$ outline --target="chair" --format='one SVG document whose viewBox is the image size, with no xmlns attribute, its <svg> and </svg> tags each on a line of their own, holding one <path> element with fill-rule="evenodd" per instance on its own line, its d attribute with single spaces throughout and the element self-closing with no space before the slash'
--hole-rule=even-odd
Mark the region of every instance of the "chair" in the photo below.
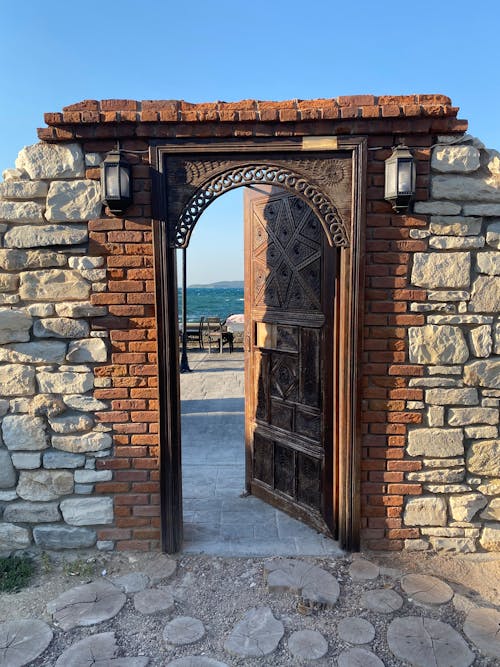
<svg viewBox="0 0 500 667">
<path fill-rule="evenodd" d="M 214 343 L 219 346 L 219 351 L 222 355 L 224 344 L 228 344 L 230 353 L 233 351 L 233 334 L 227 331 L 218 317 L 203 317 L 200 324 L 201 336 L 201 345 L 204 350 L 204 343 L 207 343 L 209 353 L 211 353 L 212 344 Z"/>
</svg>

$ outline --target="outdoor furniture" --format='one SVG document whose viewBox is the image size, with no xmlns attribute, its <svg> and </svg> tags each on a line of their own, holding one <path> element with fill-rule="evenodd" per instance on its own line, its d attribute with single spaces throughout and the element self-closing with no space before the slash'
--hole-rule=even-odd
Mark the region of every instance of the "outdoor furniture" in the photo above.
<svg viewBox="0 0 500 667">
<path fill-rule="evenodd" d="M 202 336 L 202 331 L 203 317 L 200 322 L 186 322 L 186 336 L 187 342 L 192 341 L 196 341 L 200 349 L 203 349 Z M 181 343 L 183 336 L 183 330 L 181 325 L 179 328 L 179 336 Z"/>
<path fill-rule="evenodd" d="M 219 317 L 202 317 L 200 329 L 201 331 L 201 346 L 203 350 L 205 347 L 205 343 L 207 344 L 209 353 L 211 353 L 212 345 L 214 343 L 219 347 L 219 351 L 222 355 L 224 344 L 228 344 L 230 353 L 233 351 L 233 335 L 222 323 Z"/>
</svg>

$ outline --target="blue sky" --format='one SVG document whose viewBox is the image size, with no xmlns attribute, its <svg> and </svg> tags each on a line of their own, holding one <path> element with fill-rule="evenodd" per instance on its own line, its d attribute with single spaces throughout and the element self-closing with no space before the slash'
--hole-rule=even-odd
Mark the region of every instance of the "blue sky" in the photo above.
<svg viewBox="0 0 500 667">
<path fill-rule="evenodd" d="M 231 0 L 176 2 L 169 0 L 88 0 L 84 4 L 66 0 L 9 2 L 0 0 L 0 94 L 0 171 L 13 165 L 19 149 L 36 141 L 36 127 L 43 125 L 43 114 L 85 98 L 180 99 L 196 102 L 219 100 L 310 98 L 369 93 L 378 94 L 444 93 L 461 109 L 459 116 L 469 120 L 469 130 L 491 147 L 500 149 L 500 3 L 496 0 L 480 0 L 472 4 L 463 0 L 359 2 L 275 0 L 247 2 Z M 197 229 L 189 253 L 190 283 L 243 278 L 240 193 L 225 201 L 227 194 L 209 208 Z"/>
</svg>

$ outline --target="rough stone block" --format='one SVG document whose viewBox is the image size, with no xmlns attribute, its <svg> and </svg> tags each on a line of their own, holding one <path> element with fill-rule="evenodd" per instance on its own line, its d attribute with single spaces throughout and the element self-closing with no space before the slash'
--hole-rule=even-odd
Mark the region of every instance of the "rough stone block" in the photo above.
<svg viewBox="0 0 500 667">
<path fill-rule="evenodd" d="M 43 458 L 43 467 L 47 469 L 62 469 L 66 468 L 73 469 L 85 466 L 85 454 L 75 454 L 68 452 L 51 450 L 44 453 Z"/>
<path fill-rule="evenodd" d="M 63 254 L 47 250 L 33 250 L 29 251 L 10 249 L 0 249 L 0 268 L 9 271 L 17 271 L 27 269 L 61 266 L 65 266 L 67 262 L 67 257 Z"/>
<path fill-rule="evenodd" d="M 2 523 L 0 526 L 0 551 L 22 549 L 28 547 L 31 543 L 30 533 L 27 529 L 10 523 Z"/>
<path fill-rule="evenodd" d="M 452 405 L 456 404 L 461 405 L 477 405 L 479 401 L 477 390 L 469 388 L 449 389 L 440 388 L 438 389 L 430 389 L 425 392 L 425 403 L 432 405 Z"/>
<path fill-rule="evenodd" d="M 477 407 L 471 407 L 469 408 L 450 408 L 448 415 L 448 422 L 450 426 L 461 426 L 473 424 L 489 424 L 491 425 L 499 423 L 500 416 L 497 408 Z"/>
<path fill-rule="evenodd" d="M 31 248 L 62 245 L 75 245 L 86 243 L 88 239 L 88 230 L 86 225 L 57 225 L 43 225 L 37 226 L 27 225 L 15 227 L 9 230 L 4 237 L 4 245 L 8 248 Z"/>
<path fill-rule="evenodd" d="M 41 203 L 31 202 L 0 201 L 0 221 L 20 223 L 40 223 L 44 222 L 43 211 L 44 213 L 44 208 Z"/>
<path fill-rule="evenodd" d="M 81 270 L 86 270 L 99 268 L 104 266 L 104 257 L 84 256 L 79 256 L 77 257 L 70 257 L 68 261 L 69 266 L 74 269 Z"/>
<path fill-rule="evenodd" d="M 80 413 L 65 413 L 63 415 L 49 418 L 49 424 L 54 432 L 64 434 L 90 430 L 94 426 L 94 421 L 91 415 Z"/>
<path fill-rule="evenodd" d="M 464 215 L 475 215 L 487 217 L 496 217 L 500 216 L 500 204 L 482 203 L 473 203 L 469 204 L 464 204 L 462 210 Z"/>
<path fill-rule="evenodd" d="M 493 389 L 500 389 L 500 357 L 491 357 L 487 359 L 468 362 L 464 367 L 464 373 L 463 377 L 465 385 L 474 386 L 485 387 Z"/>
<path fill-rule="evenodd" d="M 404 522 L 406 526 L 445 526 L 447 519 L 447 511 L 445 499 L 440 497 L 426 496 L 422 497 L 410 498 L 407 502 L 404 514 Z"/>
<path fill-rule="evenodd" d="M 70 302 L 55 303 L 55 307 L 57 314 L 61 317 L 79 318 L 88 317 L 95 317 L 107 315 L 107 308 L 104 306 L 94 306 L 89 302 L 72 303 Z"/>
<path fill-rule="evenodd" d="M 91 396 L 77 395 L 65 395 L 62 397 L 65 404 L 70 408 L 77 410 L 92 412 L 103 410 L 108 408 L 108 406 L 105 402 L 95 399 Z"/>
<path fill-rule="evenodd" d="M 9 452 L 4 449 L 0 449 L 0 489 L 7 489 L 11 488 L 15 486 L 17 481 L 17 475 L 12 463 L 11 456 Z"/>
<path fill-rule="evenodd" d="M 91 547 L 95 545 L 97 537 L 95 530 L 86 528 L 72 527 L 64 525 L 52 525 L 48 526 L 36 526 L 33 531 L 33 536 L 36 544 L 43 549 L 70 549 Z"/>
<path fill-rule="evenodd" d="M 491 521 L 495 521 L 500 522 L 500 497 L 492 499 L 489 503 L 484 511 L 480 514 L 480 518 L 486 520 Z"/>
<path fill-rule="evenodd" d="M 470 279 L 471 257 L 469 252 L 443 253 L 431 252 L 433 253 L 415 253 L 411 281 L 415 285 L 422 287 L 435 288 L 459 289 L 468 288 L 470 284 Z"/>
<path fill-rule="evenodd" d="M 113 522 L 113 500 L 109 497 L 96 497 L 92 498 L 72 498 L 61 501 L 60 508 L 65 522 L 71 525 L 80 526 L 88 525 L 109 524 Z"/>
<path fill-rule="evenodd" d="M 475 280 L 473 284 L 470 304 L 469 309 L 474 312 L 478 312 L 495 313 L 500 311 L 500 276 L 491 276 L 479 275 Z"/>
<path fill-rule="evenodd" d="M 19 282 L 18 276 L 6 273 L 0 273 L 0 295 L 9 292 L 13 292 L 17 290 Z"/>
<path fill-rule="evenodd" d="M 20 275 L 20 295 L 22 299 L 44 301 L 55 301 L 71 299 L 84 300 L 88 300 L 90 292 L 90 283 L 82 278 L 78 272 L 73 270 L 65 270 L 51 269 L 53 270 L 22 272 Z"/>
<path fill-rule="evenodd" d="M 30 336 L 29 333 L 32 323 L 32 317 L 23 310 L 14 308 L 0 308 L 0 344 L 15 342 L 22 342 L 29 341 Z"/>
<path fill-rule="evenodd" d="M 475 176 L 468 176 L 448 175 L 444 176 L 436 175 L 431 179 L 431 194 L 433 199 L 440 199 L 456 201 L 469 202 L 483 201 L 493 203 L 500 203 L 500 183 L 498 178 L 492 175 L 486 176 L 481 175 Z"/>
<path fill-rule="evenodd" d="M 112 470 L 104 470 L 98 471 L 91 469 L 84 469 L 75 471 L 75 481 L 79 483 L 93 483 L 106 481 L 110 481 L 112 478 Z"/>
<path fill-rule="evenodd" d="M 491 353 L 493 344 L 491 333 L 491 326 L 487 325 L 483 325 L 473 329 L 469 333 L 469 344 L 472 354 L 477 357 L 489 357 Z"/>
<path fill-rule="evenodd" d="M 0 372 L 2 380 L 1 392 L 4 397 L 9 396 L 22 396 L 33 395 L 35 392 L 35 369 L 31 366 L 12 364 L 4 364 L 0 366 Z"/>
<path fill-rule="evenodd" d="M 410 327 L 408 331 L 409 339 L 409 354 L 411 363 L 432 364 L 453 364 L 465 362 L 469 357 L 469 352 L 464 335 L 460 327 L 447 325 L 439 326 L 431 324 L 420 327 Z"/>
<path fill-rule="evenodd" d="M 477 551 L 476 542 L 473 538 L 430 537 L 430 541 L 433 549 L 437 551 L 441 551 L 459 553 L 473 553 Z"/>
<path fill-rule="evenodd" d="M 486 236 L 486 241 L 488 245 L 500 251 L 500 220 L 498 220 L 489 225 L 487 229 Z"/>
<path fill-rule="evenodd" d="M 68 347 L 67 360 L 71 362 L 79 363 L 92 362 L 90 363 L 103 362 L 107 361 L 108 355 L 106 345 L 102 339 L 98 338 L 89 338 L 89 339 L 71 342 Z"/>
<path fill-rule="evenodd" d="M 7 345 L 2 349 L 0 349 L 0 361 L 6 361 L 14 363 L 42 363 L 46 364 L 57 363 L 61 363 L 64 361 L 66 352 L 66 343 L 57 341 L 46 340 L 48 341 L 36 341 L 24 343 L 18 343 Z"/>
<path fill-rule="evenodd" d="M 26 523 L 39 523 L 59 521 L 61 518 L 57 502 L 37 503 L 19 501 L 8 505 L 5 510 L 4 515 L 4 519 L 8 521 Z"/>
<path fill-rule="evenodd" d="M 90 372 L 74 372 L 70 371 L 60 372 L 49 372 L 41 371 L 37 373 L 37 380 L 40 392 L 45 393 L 61 394 L 72 393 L 84 393 L 93 389 L 93 374 Z"/>
<path fill-rule="evenodd" d="M 83 221 L 99 217 L 102 209 L 100 186 L 98 182 L 91 180 L 81 180 L 79 181 L 53 181 L 50 185 L 47 197 L 47 208 L 45 214 L 47 220 L 53 222 L 60 222 Z"/>
<path fill-rule="evenodd" d="M 500 551 L 500 523 L 496 523 L 488 525 L 484 528 L 480 539 L 480 543 L 483 549 L 490 551 Z"/>
<path fill-rule="evenodd" d="M 476 258 L 477 267 L 477 271 L 484 274 L 497 276 L 500 275 L 500 252 L 485 252 L 483 253 L 479 253 Z"/>
<path fill-rule="evenodd" d="M 23 469 L 38 469 L 41 464 L 41 452 L 13 452 L 11 458 L 12 456 L 12 462 L 16 469 L 20 470 Z"/>
<path fill-rule="evenodd" d="M 478 149 L 472 146 L 462 145 L 450 145 L 446 146 L 439 146 L 433 149 L 431 160 L 431 168 L 436 171 L 447 173 L 451 172 L 458 173 L 466 173 L 476 171 L 480 166 L 480 154 Z"/>
<path fill-rule="evenodd" d="M 414 212 L 418 214 L 437 215 L 456 215 L 461 213 L 461 205 L 457 203 L 445 201 L 429 201 L 425 202 L 414 202 Z"/>
<path fill-rule="evenodd" d="M 107 433 L 94 432 L 83 435 L 63 436 L 54 435 L 52 438 L 52 446 L 57 449 L 68 452 L 76 453 L 97 452 L 105 450 L 110 448 L 112 444 L 112 437 Z"/>
<path fill-rule="evenodd" d="M 11 180 L 0 183 L 0 198 L 11 200 L 27 200 L 47 197 L 46 196 L 48 191 L 48 183 L 41 181 L 19 180 Z"/>
<path fill-rule="evenodd" d="M 410 456 L 451 457 L 464 454 L 463 436 L 463 431 L 460 429 L 430 428 L 412 429 L 408 435 L 408 444 L 407 451 Z"/>
<path fill-rule="evenodd" d="M 486 440 L 473 442 L 467 452 L 466 462 L 468 471 L 483 477 L 500 477 L 500 440 Z"/>
<path fill-rule="evenodd" d="M 480 236 L 463 236 L 459 237 L 451 236 L 437 236 L 429 238 L 429 247 L 435 249 L 446 250 L 475 249 L 482 248 L 485 243 L 484 237 Z"/>
<path fill-rule="evenodd" d="M 37 471 L 21 471 L 17 488 L 18 495 L 25 500 L 34 501 L 47 501 L 56 500 L 65 495 L 71 494 L 73 491 L 74 483 L 73 474 L 67 471 L 55 470 L 39 470 Z"/>
<path fill-rule="evenodd" d="M 69 318 L 44 318 L 35 322 L 33 329 L 33 334 L 38 337 L 43 338 L 83 338 L 89 335 L 90 328 L 89 323 L 85 320 L 80 320 Z M 77 361 L 84 361 L 83 359 Z"/>
<path fill-rule="evenodd" d="M 21 150 L 16 160 L 15 165 L 17 169 L 27 172 L 31 179 L 77 178 L 84 176 L 85 170 L 83 154 L 79 144 L 56 144 L 38 143 L 33 145 L 25 147 Z"/>
<path fill-rule="evenodd" d="M 456 495 L 450 496 L 449 502 L 451 515 L 455 521 L 466 522 L 470 522 L 480 509 L 484 508 L 487 503 L 487 499 L 480 493 L 469 493 L 462 495 Z"/>
<path fill-rule="evenodd" d="M 12 451 L 36 451 L 48 448 L 48 441 L 46 431 L 46 424 L 43 418 L 29 415 L 8 415 L 3 419 L 2 426 L 2 433 L 4 442 L 7 448 Z"/>
</svg>

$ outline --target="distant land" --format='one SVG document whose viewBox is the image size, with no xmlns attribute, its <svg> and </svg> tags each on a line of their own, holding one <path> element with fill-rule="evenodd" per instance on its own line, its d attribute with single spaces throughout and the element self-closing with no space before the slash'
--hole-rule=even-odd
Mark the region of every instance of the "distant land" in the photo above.
<svg viewBox="0 0 500 667">
<path fill-rule="evenodd" d="M 221 281 L 208 284 L 192 284 L 188 285 L 189 288 L 206 289 L 244 289 L 244 281 Z"/>
</svg>

